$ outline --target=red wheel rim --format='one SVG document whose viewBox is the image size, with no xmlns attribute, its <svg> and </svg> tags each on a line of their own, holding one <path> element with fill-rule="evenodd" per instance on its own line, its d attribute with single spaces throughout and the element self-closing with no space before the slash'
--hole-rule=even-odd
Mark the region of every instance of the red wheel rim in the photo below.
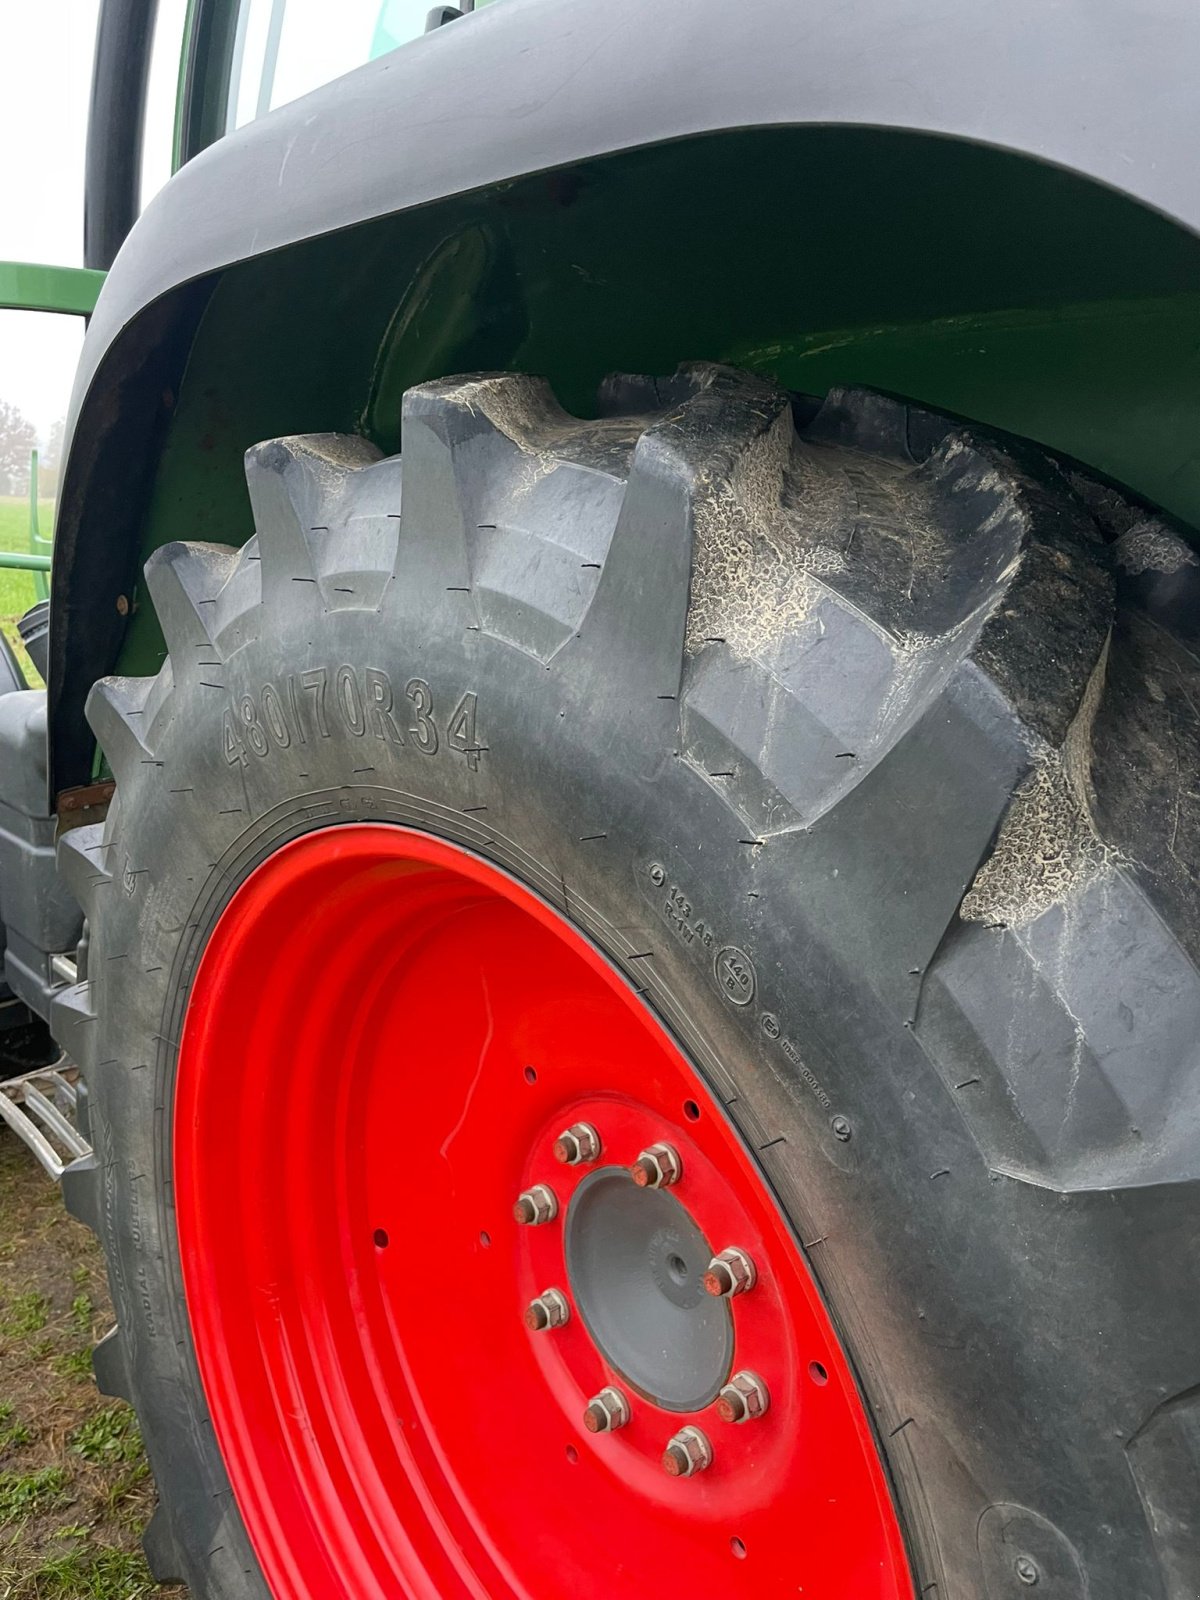
<svg viewBox="0 0 1200 1600">
<path fill-rule="evenodd" d="M 837 1337 L 785 1219 L 727 1117 L 659 1023 L 595 949 L 543 902 L 493 868 L 451 845 L 397 826 L 351 825 L 317 830 L 274 852 L 242 883 L 216 925 L 198 968 L 181 1039 L 174 1116 L 175 1192 L 184 1286 L 203 1388 L 236 1500 L 267 1581 L 277 1600 L 635 1598 L 685 1582 L 692 1600 L 803 1594 L 811 1600 L 886 1600 L 911 1592 L 898 1525 L 873 1436 Z M 770 1397 L 765 1415 L 734 1424 L 712 1402 L 680 1410 L 671 1374 L 651 1351 L 650 1398 L 603 1334 L 624 1338 L 625 1313 L 605 1321 L 610 1287 L 641 1280 L 611 1275 L 606 1262 L 642 1225 L 641 1192 L 680 1206 L 713 1250 L 738 1245 L 757 1270 L 754 1288 L 716 1306 L 733 1332 L 730 1371 L 759 1374 Z M 683 1175 L 669 1190 L 635 1190 L 622 1174 L 656 1140 L 676 1149 Z M 684 1479 L 663 1470 L 667 1441 L 690 1425 L 708 1438 L 712 1464 Z M 566 1166 L 552 1154 L 556 1136 L 578 1122 L 594 1125 L 603 1141 L 599 1160 Z M 588 1432 L 584 1407 L 607 1384 L 627 1397 L 631 1419 L 616 1432 Z M 521 1227 L 512 1212 L 518 1194 L 547 1183 L 559 1203 L 553 1222 Z M 570 1320 L 540 1333 L 526 1326 L 525 1309 L 546 1288 L 561 1290 Z M 653 1224 L 645 1269 L 665 1284 L 659 1252 L 671 1232 Z M 598 1267 L 579 1245 L 568 1272 L 564 1240 L 593 1238 Z M 693 1264 L 679 1258 L 679 1296 L 692 1296 Z M 687 1344 L 699 1375 L 716 1343 Z M 686 1301 L 687 1330 L 717 1326 Z M 636 1220 L 614 1226 L 597 1193 Z"/>
</svg>

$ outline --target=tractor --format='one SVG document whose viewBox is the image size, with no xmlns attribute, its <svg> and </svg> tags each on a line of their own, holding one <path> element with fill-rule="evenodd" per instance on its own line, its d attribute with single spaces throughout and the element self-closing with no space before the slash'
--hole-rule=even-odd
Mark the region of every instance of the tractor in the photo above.
<svg viewBox="0 0 1200 1600">
<path fill-rule="evenodd" d="M 9 999 L 31 1050 L 45 1024 L 74 1113 L 37 1088 L 25 1108 L 66 1126 L 64 1202 L 103 1242 L 117 1321 L 93 1357 L 100 1388 L 136 1407 L 160 1498 L 144 1539 L 154 1574 L 204 1600 L 783 1600 L 1195 1600 L 1200 1587 L 1200 168 L 1195 158 L 1200 11 L 1181 0 L 1106 5 L 866 0 L 822 9 L 793 0 L 497 0 L 490 4 L 190 0 L 183 32 L 172 177 L 143 209 L 138 189 L 155 0 L 103 0 L 94 68 L 83 274 L 6 298 L 90 313 L 67 425 L 48 611 L 26 619 L 47 685 L 30 689 L 10 661 L 0 701 L 0 897 Z"/>
</svg>

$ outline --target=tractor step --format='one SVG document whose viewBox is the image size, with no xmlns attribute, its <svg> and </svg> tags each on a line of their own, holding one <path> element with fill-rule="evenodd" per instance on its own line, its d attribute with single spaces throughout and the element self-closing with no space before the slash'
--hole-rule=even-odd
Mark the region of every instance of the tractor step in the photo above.
<svg viewBox="0 0 1200 1600">
<path fill-rule="evenodd" d="M 79 1097 L 77 1068 L 63 1057 L 58 1065 L 43 1068 L 0 1083 L 0 1117 L 30 1150 L 51 1179 L 58 1183 L 66 1166 L 76 1159 L 90 1154 L 92 1148 L 78 1128 Z"/>
</svg>

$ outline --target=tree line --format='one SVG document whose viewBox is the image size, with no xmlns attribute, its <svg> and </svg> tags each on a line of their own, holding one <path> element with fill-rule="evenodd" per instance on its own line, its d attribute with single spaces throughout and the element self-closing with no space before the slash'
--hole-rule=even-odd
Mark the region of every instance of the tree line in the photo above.
<svg viewBox="0 0 1200 1600">
<path fill-rule="evenodd" d="M 0 495 L 15 495 L 28 493 L 31 452 L 38 447 L 37 429 L 14 404 L 0 399 Z M 52 497 L 57 487 L 64 431 L 64 420 L 60 419 L 52 425 L 48 445 L 39 452 L 39 496 Z"/>
</svg>

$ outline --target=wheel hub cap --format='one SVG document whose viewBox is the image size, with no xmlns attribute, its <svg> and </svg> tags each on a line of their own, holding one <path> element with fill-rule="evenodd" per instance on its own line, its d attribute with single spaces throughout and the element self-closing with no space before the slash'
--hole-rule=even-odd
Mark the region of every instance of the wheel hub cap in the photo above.
<svg viewBox="0 0 1200 1600">
<path fill-rule="evenodd" d="M 639 1393 L 667 1410 L 692 1411 L 711 1404 L 730 1371 L 734 1341 L 729 1306 L 705 1292 L 702 1279 L 714 1252 L 693 1219 L 672 1193 L 636 1187 L 626 1168 L 609 1167 L 582 1179 L 571 1200 L 564 1239 L 568 1279 L 574 1302 L 599 1353 Z"/>
</svg>

